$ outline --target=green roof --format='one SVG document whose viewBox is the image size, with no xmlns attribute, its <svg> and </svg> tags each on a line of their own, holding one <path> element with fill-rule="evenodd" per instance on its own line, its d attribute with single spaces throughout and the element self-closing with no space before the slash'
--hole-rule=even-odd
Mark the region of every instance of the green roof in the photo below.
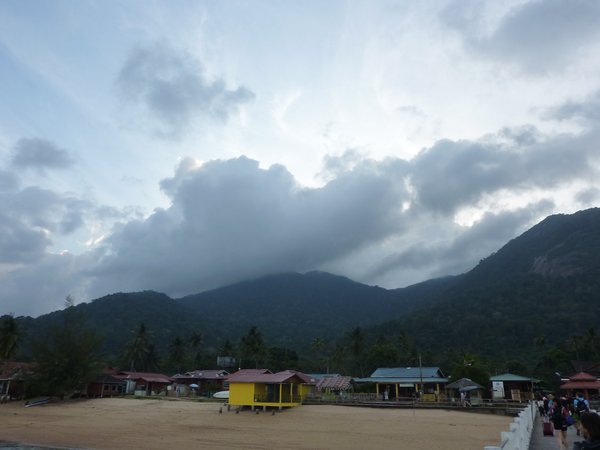
<svg viewBox="0 0 600 450">
<path fill-rule="evenodd" d="M 531 378 L 509 373 L 505 373 L 505 374 L 498 375 L 491 377 L 490 376 L 490 381 L 504 381 L 511 382 L 509 381 L 522 382 L 534 382 L 536 383 L 540 381 L 537 379 Z"/>
</svg>

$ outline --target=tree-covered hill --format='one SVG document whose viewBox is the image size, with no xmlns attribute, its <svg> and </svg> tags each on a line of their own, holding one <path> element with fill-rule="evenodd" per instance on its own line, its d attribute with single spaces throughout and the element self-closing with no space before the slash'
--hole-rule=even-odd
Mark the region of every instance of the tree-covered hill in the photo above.
<svg viewBox="0 0 600 450">
<path fill-rule="evenodd" d="M 431 306 L 394 321 L 379 325 L 369 330 L 372 335 L 392 335 L 403 331 L 412 337 L 422 351 L 431 353 L 440 361 L 456 351 L 474 353 L 500 361 L 518 360 L 529 366 L 537 365 L 552 346 L 562 345 L 572 349 L 572 359 L 581 356 L 571 341 L 573 336 L 586 334 L 592 329 L 600 326 L 600 209 L 596 208 L 569 215 L 550 216 L 484 260 L 470 272 L 456 279 L 454 284 L 439 291 Z"/>
<path fill-rule="evenodd" d="M 273 275 L 186 297 L 178 301 L 205 317 L 218 321 L 224 330 L 229 330 L 238 335 L 254 325 L 261 329 L 265 336 L 281 345 L 296 348 L 310 342 L 316 335 L 330 340 L 355 326 L 368 326 L 398 317 L 418 307 L 421 297 L 420 292 L 429 289 L 427 283 L 404 290 L 388 290 L 355 282 L 347 278 L 323 272 L 310 272 L 306 274 L 290 273 Z"/>
<path fill-rule="evenodd" d="M 276 274 L 177 299 L 156 292 L 120 293 L 107 296 L 75 307 L 90 328 L 94 328 L 103 340 L 105 353 L 114 356 L 122 352 L 135 329 L 143 322 L 160 352 L 167 353 L 173 341 L 201 333 L 203 347 L 216 349 L 228 341 L 236 345 L 252 326 L 259 330 L 269 346 L 277 347 L 282 353 L 292 348 L 310 359 L 317 337 L 322 359 L 337 352 L 339 360 L 348 359 L 351 336 L 359 337 L 358 327 L 364 330 L 364 349 L 358 349 L 358 338 L 354 343 L 355 359 L 364 358 L 374 364 L 400 364 L 407 355 L 414 359 L 415 350 L 429 358 L 428 363 L 445 364 L 465 351 L 502 363 L 514 360 L 531 367 L 541 364 L 554 364 L 559 359 L 600 358 L 600 339 L 596 340 L 594 328 L 600 324 L 600 209 L 595 208 L 570 215 L 550 216 L 479 263 L 474 269 L 463 275 L 432 280 L 404 288 L 389 290 L 357 283 L 347 278 L 322 272 Z M 52 325 L 60 322 L 63 310 L 35 318 L 18 318 L 19 325 L 32 337 L 41 336 Z M 585 340 L 572 337 L 585 334 Z"/>
</svg>

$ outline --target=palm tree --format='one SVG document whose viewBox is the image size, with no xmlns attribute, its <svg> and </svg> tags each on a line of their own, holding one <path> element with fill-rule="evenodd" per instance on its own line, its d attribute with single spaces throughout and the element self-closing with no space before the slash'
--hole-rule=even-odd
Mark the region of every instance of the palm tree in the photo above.
<svg viewBox="0 0 600 450">
<path fill-rule="evenodd" d="M 201 360 L 201 346 L 203 342 L 203 335 L 199 332 L 195 331 L 191 333 L 188 339 L 192 350 L 192 364 L 197 365 Z"/>
<path fill-rule="evenodd" d="M 360 372 L 360 376 L 364 377 L 363 365 L 364 341 L 365 338 L 362 330 L 359 326 L 350 331 L 348 336 L 350 341 L 350 348 L 355 360 L 355 363 L 358 367 Z"/>
<path fill-rule="evenodd" d="M 16 320 L 12 314 L 3 316 L 0 325 L 0 361 L 9 360 L 15 355 L 21 335 L 21 331 Z"/>
<path fill-rule="evenodd" d="M 150 342 L 150 337 L 148 332 L 144 323 L 140 323 L 139 327 L 133 332 L 133 336 L 126 346 L 126 357 L 130 367 L 130 371 L 136 371 L 136 366 L 140 369 L 147 369 L 150 362 L 150 357 L 153 347 Z"/>
<path fill-rule="evenodd" d="M 343 344 L 338 342 L 335 346 L 333 350 L 332 357 L 332 361 L 336 370 L 340 372 L 344 372 L 343 368 L 344 364 L 344 361 L 346 357 L 346 349 Z"/>
<path fill-rule="evenodd" d="M 263 340 L 262 334 L 256 326 L 252 326 L 246 335 L 241 338 L 240 345 L 240 350 L 243 356 L 255 362 L 255 367 L 258 368 L 259 361 L 263 360 L 266 351 L 266 347 Z"/>
<path fill-rule="evenodd" d="M 327 354 L 324 350 L 326 346 L 327 342 L 320 336 L 316 336 L 311 344 L 316 351 L 320 361 L 322 361 L 325 363 L 326 373 L 329 373 L 329 359 Z"/>
<path fill-rule="evenodd" d="M 180 336 L 176 336 L 171 343 L 170 347 L 170 351 L 169 358 L 172 362 L 174 366 L 175 372 L 180 373 L 184 358 L 185 358 L 185 348 L 184 341 Z"/>
</svg>

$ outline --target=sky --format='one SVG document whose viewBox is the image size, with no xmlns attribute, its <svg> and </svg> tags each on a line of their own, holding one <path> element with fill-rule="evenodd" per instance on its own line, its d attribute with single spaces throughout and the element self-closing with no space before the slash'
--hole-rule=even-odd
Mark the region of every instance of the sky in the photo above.
<svg viewBox="0 0 600 450">
<path fill-rule="evenodd" d="M 79 303 L 117 292 L 156 290 L 175 298 L 274 273 L 319 270 L 346 276 L 357 282 L 397 289 L 435 277 L 462 273 L 547 216 L 599 206 L 600 195 L 600 2 L 585 0 L 426 0 L 419 2 L 375 0 L 240 1 L 132 0 L 1 0 L 0 5 L 0 314 L 37 316 L 62 308 L 67 295 Z"/>
</svg>

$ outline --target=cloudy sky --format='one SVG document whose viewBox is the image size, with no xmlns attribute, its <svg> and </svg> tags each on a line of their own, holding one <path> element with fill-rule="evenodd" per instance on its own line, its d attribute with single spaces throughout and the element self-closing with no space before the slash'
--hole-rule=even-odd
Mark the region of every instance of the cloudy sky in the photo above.
<svg viewBox="0 0 600 450">
<path fill-rule="evenodd" d="M 469 270 L 480 260 L 551 213 L 569 213 L 600 204 L 600 2 L 590 0 L 424 1 L 220 1 L 2 0 L 0 10 L 0 313 L 36 316 L 62 307 L 67 294 L 80 303 L 117 291 L 157 290 L 176 297 L 275 272 L 325 270 L 370 284 L 393 288 Z"/>
</svg>

